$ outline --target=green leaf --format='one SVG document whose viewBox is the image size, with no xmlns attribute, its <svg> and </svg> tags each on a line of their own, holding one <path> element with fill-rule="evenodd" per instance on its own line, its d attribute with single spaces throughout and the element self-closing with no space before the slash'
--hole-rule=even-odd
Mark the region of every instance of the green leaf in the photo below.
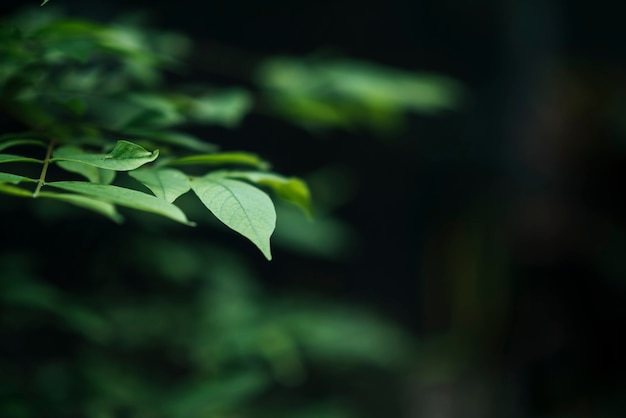
<svg viewBox="0 0 626 418">
<path fill-rule="evenodd" d="M 268 195 L 259 189 L 244 182 L 224 177 L 218 174 L 210 174 L 203 177 L 192 180 L 191 187 L 202 202 L 221 222 L 250 240 L 260 249 L 267 259 L 271 260 L 270 238 L 274 230 L 276 221 L 276 214 L 274 206 Z"/>
<path fill-rule="evenodd" d="M 42 6 L 49 2 L 49 0 L 43 0 L 40 6 Z"/>
<path fill-rule="evenodd" d="M 29 139 L 23 138 L 25 139 L 20 139 L 10 140 L 5 142 L 1 142 L 0 145 L 0 151 L 14 146 L 27 145 L 37 145 L 45 147 L 47 145 L 42 141 L 33 139 Z"/>
<path fill-rule="evenodd" d="M 190 182 L 188 177 L 181 171 L 173 169 L 155 169 L 153 170 L 148 169 L 144 170 L 129 171 L 129 175 L 148 187 L 156 196 L 165 200 L 171 203 L 181 195 L 190 190 Z"/>
<path fill-rule="evenodd" d="M 46 183 L 46 185 L 81 194 L 93 197 L 123 206 L 160 215 L 190 226 L 196 225 L 192 222 L 188 221 L 184 213 L 178 207 L 159 198 L 142 192 L 117 186 L 83 182 L 63 181 Z"/>
<path fill-rule="evenodd" d="M 32 198 L 34 194 L 30 191 L 9 185 L 0 183 L 0 192 L 7 194 L 23 197 L 28 197 Z"/>
<path fill-rule="evenodd" d="M 0 163 L 22 162 L 44 163 L 43 162 L 43 161 L 36 159 L 17 155 L 7 154 L 0 154 Z"/>
<path fill-rule="evenodd" d="M 37 180 L 32 179 L 25 177 L 13 174 L 8 173 L 0 172 L 0 183 L 5 183 L 18 184 L 23 181 L 32 182 L 37 182 Z"/>
<path fill-rule="evenodd" d="M 108 170 L 127 171 L 135 169 L 147 163 L 155 160 L 159 154 L 158 149 L 150 152 L 138 145 L 128 141 L 120 140 L 109 154 L 94 154 L 78 152 L 73 154 L 62 151 L 60 156 L 57 151 L 51 161 L 69 161 L 86 164 Z"/>
<path fill-rule="evenodd" d="M 285 177 L 274 173 L 264 172 L 253 172 L 233 171 L 223 173 L 227 177 L 244 179 L 259 185 L 269 187 L 281 198 L 289 202 L 294 204 L 303 210 L 308 216 L 312 216 L 312 206 L 310 192 L 308 187 L 305 182 L 298 178 L 294 177 Z"/>
<path fill-rule="evenodd" d="M 265 169 L 269 168 L 269 164 L 258 156 L 250 153 L 242 152 L 222 152 L 224 153 L 219 153 L 196 155 L 175 159 L 168 162 L 167 165 L 185 165 L 194 164 L 217 165 L 246 165 L 256 167 L 261 169 Z"/>
<path fill-rule="evenodd" d="M 112 170 L 107 170 L 83 163 L 72 161 L 57 161 L 57 165 L 65 170 L 82 175 L 90 181 L 94 183 L 109 184 L 114 180 L 116 172 Z M 89 155 L 81 149 L 75 146 L 68 145 L 58 148 L 52 155 L 56 158 L 60 158 L 67 157 L 72 158 L 78 155 Z"/>
<path fill-rule="evenodd" d="M 252 101 L 248 92 L 238 89 L 233 89 L 228 91 L 213 94 L 194 99 L 191 104 L 190 112 L 190 116 L 198 121 L 220 124 L 227 127 L 234 127 L 239 123 L 251 107 Z"/>
<path fill-rule="evenodd" d="M 40 192 L 38 196 L 66 202 L 98 213 L 107 217 L 117 223 L 121 223 L 123 221 L 123 217 L 118 213 L 114 205 L 108 202 L 97 199 L 91 197 L 72 194 L 61 194 L 50 192 Z"/>
<path fill-rule="evenodd" d="M 360 61 L 343 60 L 296 59 L 276 57 L 268 60 L 260 66 L 257 74 L 261 84 L 270 90 L 269 101 L 281 115 L 310 128 L 321 128 L 333 126 L 348 128 L 363 126 L 383 132 L 401 127 L 408 112 L 430 114 L 457 108 L 463 103 L 465 94 L 461 85 L 455 80 L 438 75 L 408 72 Z"/>
</svg>

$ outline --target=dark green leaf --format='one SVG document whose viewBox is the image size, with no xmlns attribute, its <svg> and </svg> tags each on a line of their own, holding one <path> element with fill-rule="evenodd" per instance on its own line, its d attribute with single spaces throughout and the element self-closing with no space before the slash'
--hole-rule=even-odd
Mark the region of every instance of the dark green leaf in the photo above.
<svg viewBox="0 0 626 418">
<path fill-rule="evenodd" d="M 70 161 L 89 165 L 109 170 L 126 171 L 135 169 L 147 163 L 155 160 L 159 154 L 158 149 L 150 152 L 138 145 L 124 140 L 120 140 L 109 154 L 93 154 L 78 152 L 74 154 L 62 150 L 60 156 L 57 151 L 51 161 Z"/>
<path fill-rule="evenodd" d="M 203 380 L 188 386 L 174 398 L 170 408 L 172 418 L 187 418 L 193 416 L 199 417 L 198 411 L 202 411 L 201 416 L 223 416 L 222 411 L 230 411 L 246 402 L 267 387 L 270 382 L 269 377 L 260 372 L 253 369 L 249 369 L 229 376 L 224 376 L 216 380 Z"/>
<path fill-rule="evenodd" d="M 224 152 L 222 153 L 218 153 L 198 155 L 194 155 L 180 158 L 169 161 L 167 164 L 172 165 L 187 165 L 192 164 L 215 165 L 246 165 L 256 167 L 262 169 L 267 169 L 269 164 L 256 155 L 250 153 L 240 152 Z"/>
<path fill-rule="evenodd" d="M 43 163 L 43 161 L 36 159 L 17 155 L 7 154 L 0 154 L 0 163 L 22 162 Z"/>
<path fill-rule="evenodd" d="M 210 174 L 203 177 L 192 180 L 191 187 L 202 202 L 221 222 L 250 240 L 260 249 L 267 259 L 271 260 L 270 238 L 274 230 L 276 221 L 276 214 L 274 206 L 269 196 L 259 189 L 244 182 L 227 178 L 217 174 Z"/>
<path fill-rule="evenodd" d="M 158 214 L 187 225 L 194 225 L 194 223 L 188 221 L 184 213 L 178 207 L 159 198 L 142 192 L 117 186 L 83 182 L 69 182 L 54 182 L 46 183 L 46 185 L 89 196 L 123 206 L 139 210 Z"/>
<path fill-rule="evenodd" d="M 61 194 L 50 192 L 45 192 L 41 191 L 38 196 L 66 202 L 98 213 L 107 217 L 117 223 L 121 223 L 123 221 L 123 217 L 118 213 L 114 205 L 105 201 L 86 196 L 71 194 Z"/>
<path fill-rule="evenodd" d="M 129 171 L 129 175 L 148 187 L 157 197 L 164 199 L 171 203 L 181 195 L 190 190 L 190 183 L 189 179 L 183 172 L 173 169 L 148 169 L 144 170 Z"/>
</svg>

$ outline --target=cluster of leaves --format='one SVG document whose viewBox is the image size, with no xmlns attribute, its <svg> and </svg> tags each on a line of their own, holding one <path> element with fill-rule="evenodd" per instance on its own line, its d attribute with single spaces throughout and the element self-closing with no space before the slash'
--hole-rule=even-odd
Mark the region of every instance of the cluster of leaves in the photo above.
<svg viewBox="0 0 626 418">
<path fill-rule="evenodd" d="M 190 191 L 223 223 L 252 241 L 271 260 L 270 239 L 275 227 L 276 215 L 273 203 L 265 190 L 294 203 L 310 214 L 310 195 L 304 181 L 269 171 L 270 165 L 258 156 L 247 152 L 221 152 L 216 145 L 191 135 L 184 128 L 198 124 L 236 125 L 250 108 L 250 95 L 241 89 L 219 90 L 203 87 L 163 88 L 166 71 L 180 67 L 181 54 L 189 47 L 186 38 L 173 34 L 155 33 L 128 25 L 103 25 L 82 20 L 54 18 L 47 14 L 39 13 L 12 18 L 0 25 L 0 110 L 27 130 L 18 132 L 5 132 L 0 135 L 0 192 L 16 196 L 59 200 L 94 211 L 117 222 L 123 220 L 116 207 L 121 206 L 160 215 L 187 225 L 194 225 L 175 202 L 178 197 Z"/>
</svg>

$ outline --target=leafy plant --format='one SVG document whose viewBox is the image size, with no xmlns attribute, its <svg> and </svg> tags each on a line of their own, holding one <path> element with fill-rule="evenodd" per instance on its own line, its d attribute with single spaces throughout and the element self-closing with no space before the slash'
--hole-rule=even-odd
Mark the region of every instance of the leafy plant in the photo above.
<svg viewBox="0 0 626 418">
<path fill-rule="evenodd" d="M 274 206 L 265 189 L 310 213 L 310 193 L 304 181 L 269 171 L 271 165 L 258 156 L 247 152 L 221 152 L 217 146 L 185 132 L 185 128 L 200 124 L 236 125 L 251 107 L 251 96 L 242 89 L 217 89 L 206 87 L 169 87 L 164 82 L 168 73 L 180 67 L 181 51 L 187 49 L 188 41 L 179 35 L 156 33 L 126 25 L 103 25 L 82 20 L 53 18 L 44 14 L 21 16 L 4 22 L 0 30 L 0 108 L 24 130 L 0 134 L 0 193 L 21 197 L 58 200 L 96 212 L 116 222 L 122 222 L 119 206 L 156 214 L 187 225 L 194 225 L 175 202 L 181 195 L 191 192 L 222 222 L 254 243 L 267 259 L 271 259 L 270 239 L 275 227 L 276 215 Z"/>
</svg>

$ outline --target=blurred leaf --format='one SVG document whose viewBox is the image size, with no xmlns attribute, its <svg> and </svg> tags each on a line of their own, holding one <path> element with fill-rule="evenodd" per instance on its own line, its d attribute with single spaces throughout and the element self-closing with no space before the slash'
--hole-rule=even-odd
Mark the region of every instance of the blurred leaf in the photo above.
<svg viewBox="0 0 626 418">
<path fill-rule="evenodd" d="M 191 101 L 191 107 L 189 111 L 191 117 L 198 121 L 216 123 L 228 127 L 234 127 L 239 123 L 251 107 L 251 101 L 250 94 L 244 90 L 236 89 L 229 90 L 197 98 Z"/>
<path fill-rule="evenodd" d="M 250 240 L 261 250 L 267 259 L 271 260 L 270 238 L 275 227 L 276 215 L 273 203 L 267 194 L 255 187 L 241 181 L 229 179 L 219 175 L 211 174 L 192 180 L 191 187 L 202 202 L 221 222 Z"/>
<path fill-rule="evenodd" d="M 204 164 L 209 165 L 247 165 L 263 169 L 268 168 L 269 164 L 256 155 L 244 152 L 221 152 L 219 153 L 196 155 L 174 159 L 167 162 L 167 164 L 172 165 Z"/>
<path fill-rule="evenodd" d="M 0 154 L 0 163 L 22 162 L 43 163 L 43 161 L 36 159 L 28 157 L 19 156 L 19 155 L 4 154 Z"/>
<path fill-rule="evenodd" d="M 51 0 L 43 0 L 41 4 L 41 6 L 42 6 L 49 2 Z"/>
<path fill-rule="evenodd" d="M 312 222 L 290 206 L 284 205 L 276 205 L 278 223 L 273 236 L 273 244 L 292 252 L 298 252 L 306 255 L 330 259 L 342 259 L 357 253 L 361 248 L 362 242 L 357 235 L 347 224 L 332 218 L 319 217 Z"/>
<path fill-rule="evenodd" d="M 32 198 L 34 194 L 30 191 L 15 187 L 6 184 L 2 184 L 2 182 L 0 182 L 0 192 L 11 195 L 23 197 L 27 197 Z"/>
<path fill-rule="evenodd" d="M 8 173 L 0 172 L 0 183 L 5 183 L 18 184 L 23 181 L 30 182 L 37 182 L 37 180 L 13 174 Z"/>
<path fill-rule="evenodd" d="M 158 214 L 184 224 L 192 226 L 196 224 L 192 222 L 188 221 L 185 215 L 179 208 L 164 200 L 145 193 L 117 186 L 83 182 L 62 181 L 60 182 L 52 182 L 46 183 L 46 185 L 89 196 L 97 199 L 111 202 L 123 206 L 147 212 Z"/>
<path fill-rule="evenodd" d="M 87 196 L 76 195 L 72 194 L 61 194 L 45 191 L 41 191 L 38 196 L 66 202 L 85 209 L 91 210 L 104 216 L 107 217 L 117 223 L 121 223 L 123 221 L 123 217 L 118 213 L 114 205 L 108 202 Z"/>
<path fill-rule="evenodd" d="M 459 83 L 449 78 L 437 75 L 415 73 L 388 68 L 370 63 L 351 60 L 299 60 L 292 58 L 275 58 L 266 61 L 258 70 L 258 78 L 261 84 L 270 90 L 269 98 L 282 113 L 296 121 L 312 127 L 334 126 L 347 127 L 359 125 L 388 129 L 400 125 L 404 112 L 433 113 L 458 107 L 463 99 L 463 91 Z"/>
<path fill-rule="evenodd" d="M 51 161 L 70 161 L 89 165 L 109 170 L 126 171 L 135 169 L 147 163 L 155 160 L 159 154 L 158 149 L 150 152 L 138 145 L 124 140 L 120 140 L 109 154 L 92 154 L 84 152 L 71 153 L 76 148 L 61 148 L 57 149 Z"/>
<path fill-rule="evenodd" d="M 183 122 L 185 118 L 181 112 L 180 106 L 175 99 L 161 94 L 135 93 L 127 95 L 127 100 L 131 103 L 139 106 L 143 111 L 133 119 L 131 119 L 126 123 L 130 127 L 149 126 L 164 127 L 179 124 Z"/>
<path fill-rule="evenodd" d="M 230 171 L 223 174 L 228 177 L 244 179 L 261 186 L 269 187 L 276 195 L 285 200 L 296 205 L 305 212 L 308 216 L 312 217 L 312 203 L 309 189 L 305 182 L 298 178 L 294 177 L 285 177 L 278 174 L 266 172 L 254 172 Z"/>
<path fill-rule="evenodd" d="M 269 377 L 253 369 L 226 376 L 220 376 L 218 380 L 199 382 L 180 391 L 171 404 L 170 413 L 173 418 L 196 418 L 216 416 L 221 416 L 221 412 L 235 410 L 243 405 L 269 385 Z"/>
<path fill-rule="evenodd" d="M 157 197 L 164 199 L 168 202 L 172 202 L 182 195 L 190 190 L 190 183 L 189 179 L 183 172 L 173 169 L 147 169 L 143 170 L 129 171 L 129 175 L 148 187 Z"/>
<path fill-rule="evenodd" d="M 278 311 L 277 320 L 295 335 L 296 339 L 309 355 L 320 360 L 348 364 L 367 363 L 386 368 L 393 368 L 403 363 L 408 359 L 413 348 L 410 338 L 390 323 L 382 320 L 363 310 L 339 307 L 319 306 L 300 306 Z"/>
</svg>

